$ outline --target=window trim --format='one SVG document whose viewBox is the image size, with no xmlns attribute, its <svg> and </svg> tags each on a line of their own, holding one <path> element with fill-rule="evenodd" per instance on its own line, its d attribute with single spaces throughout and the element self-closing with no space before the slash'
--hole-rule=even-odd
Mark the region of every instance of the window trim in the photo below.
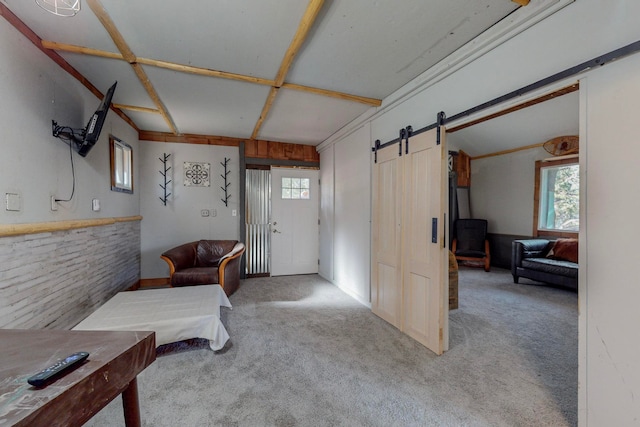
<svg viewBox="0 0 640 427">
<path fill-rule="evenodd" d="M 575 156 L 565 158 L 552 160 L 539 160 L 535 162 L 535 178 L 534 195 L 533 218 L 533 237 L 548 237 L 571 238 L 578 238 L 579 231 L 538 230 L 540 202 L 540 188 L 541 168 L 546 167 L 550 167 L 566 165 L 579 165 L 579 158 Z"/>
<path fill-rule="evenodd" d="M 111 190 L 113 191 L 133 194 L 134 190 L 133 167 L 133 150 L 131 146 L 125 142 L 110 134 L 109 138 L 110 144 L 110 158 L 111 180 Z M 121 147 L 124 151 L 129 153 L 130 157 L 127 171 L 130 177 L 130 186 L 119 184 L 117 179 L 116 160 L 116 146 Z"/>
</svg>

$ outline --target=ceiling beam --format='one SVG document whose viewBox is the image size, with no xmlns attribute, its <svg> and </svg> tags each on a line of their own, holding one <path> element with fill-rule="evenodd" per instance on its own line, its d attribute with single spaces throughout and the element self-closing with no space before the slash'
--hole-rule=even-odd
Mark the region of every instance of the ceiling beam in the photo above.
<svg viewBox="0 0 640 427">
<path fill-rule="evenodd" d="M 210 135 L 194 134 L 187 134 L 175 135 L 167 132 L 145 131 L 139 131 L 138 140 L 165 143 L 173 143 L 228 146 L 239 147 L 244 146 L 244 153 L 247 159 L 253 165 L 311 166 L 316 168 L 319 163 L 319 154 L 313 145 L 286 142 L 263 140 L 253 140 L 240 138 Z"/>
<path fill-rule="evenodd" d="M 298 27 L 297 31 L 284 57 L 276 77 L 275 87 L 281 87 L 295 58 L 306 38 L 325 0 L 310 0 L 310 1 Z"/>
<path fill-rule="evenodd" d="M 275 81 L 256 77 L 221 71 L 206 68 L 198 67 L 159 60 L 143 58 L 138 58 L 137 62 L 141 64 L 148 65 L 171 70 L 211 77 L 215 77 L 241 81 L 263 85 L 273 86 Z"/>
<path fill-rule="evenodd" d="M 111 19 L 106 10 L 99 0 L 87 0 L 88 5 L 111 37 L 119 51 L 127 62 L 132 63 L 136 62 L 136 58 L 125 40 Z"/>
<path fill-rule="evenodd" d="M 276 76 L 275 83 L 272 87 L 266 101 L 259 118 L 254 128 L 252 135 L 252 139 L 257 139 L 261 127 L 269 113 L 279 90 L 282 86 L 290 68 L 295 58 L 307 36 L 325 0 L 310 0 L 306 10 L 300 22 L 297 30 L 282 61 L 278 72 Z"/>
<path fill-rule="evenodd" d="M 269 112 L 277 94 L 280 89 L 274 86 L 271 89 L 261 113 L 259 118 L 255 126 L 252 134 L 251 139 L 256 139 L 261 127 Z"/>
<path fill-rule="evenodd" d="M 107 31 L 125 60 L 130 63 L 139 80 L 145 88 L 148 94 L 160 112 L 171 131 L 177 134 L 178 132 L 176 125 L 152 84 L 142 66 L 136 62 L 136 58 L 121 34 L 111 19 L 104 7 L 99 0 L 87 0 L 87 3 L 91 9 Z"/>
<path fill-rule="evenodd" d="M 281 88 L 301 91 L 329 97 L 360 103 L 372 106 L 380 106 L 383 102 L 379 99 L 371 98 L 339 92 L 323 89 L 300 85 L 289 83 L 283 83 Z"/>
<path fill-rule="evenodd" d="M 211 77 L 215 77 L 229 79 L 270 86 L 274 85 L 276 81 L 266 79 L 221 71 L 166 61 L 139 57 L 135 57 L 135 63 L 187 73 Z M 61 43 L 47 40 L 43 40 L 42 43 L 44 47 L 55 50 L 88 55 L 112 59 L 125 60 L 124 55 L 116 53 L 80 46 Z"/>
<path fill-rule="evenodd" d="M 276 85 L 275 80 L 271 80 L 258 77 L 249 76 L 221 71 L 155 59 L 136 57 L 137 63 L 171 70 L 181 72 L 217 78 L 221 78 L 247 82 L 261 85 L 272 86 Z M 284 82 L 281 86 L 282 88 L 311 93 L 323 96 L 335 98 L 377 107 L 383 103 L 380 99 L 372 98 L 319 88 L 312 87 Z M 122 54 L 105 51 L 86 47 L 67 44 L 46 40 L 42 40 L 42 46 L 49 49 L 66 52 L 82 54 L 112 59 L 125 60 Z"/>
<path fill-rule="evenodd" d="M 183 134 L 177 135 L 165 132 L 149 131 L 139 131 L 138 136 L 139 140 L 170 143 L 180 143 L 197 144 L 210 145 L 233 146 L 239 146 L 241 142 L 245 142 L 247 139 L 211 135 L 189 134 Z"/>
<path fill-rule="evenodd" d="M 122 54 L 80 46 L 67 44 L 46 40 L 42 40 L 42 46 L 49 49 L 66 52 L 82 54 L 112 59 L 125 60 Z"/>
<path fill-rule="evenodd" d="M 0 1 L 0 14 L 25 37 L 30 41 L 42 52 L 46 55 L 65 71 L 80 82 L 86 88 L 99 99 L 103 98 L 104 94 L 99 90 L 84 76 L 55 51 L 43 45 L 43 40 L 2 3 Z M 112 105 L 112 110 L 134 129 L 139 132 L 139 129 L 133 121 L 123 112 Z"/>
<path fill-rule="evenodd" d="M 153 102 L 168 125 L 172 132 L 176 134 L 179 133 L 175 124 L 172 118 L 160 98 L 143 68 L 140 64 L 134 63 L 131 65 L 135 73 L 147 92 Z"/>
<path fill-rule="evenodd" d="M 121 104 L 112 104 L 113 107 L 123 110 L 127 110 L 140 112 L 149 113 L 160 114 L 160 111 L 156 109 L 145 107 L 129 105 Z"/>
</svg>

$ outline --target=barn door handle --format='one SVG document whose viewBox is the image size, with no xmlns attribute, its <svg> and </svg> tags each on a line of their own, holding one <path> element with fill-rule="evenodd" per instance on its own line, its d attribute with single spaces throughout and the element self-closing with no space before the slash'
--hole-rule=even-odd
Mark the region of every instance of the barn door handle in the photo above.
<svg viewBox="0 0 640 427">
<path fill-rule="evenodd" d="M 436 218 L 432 218 L 432 243 L 437 243 L 438 225 L 438 219 Z"/>
</svg>

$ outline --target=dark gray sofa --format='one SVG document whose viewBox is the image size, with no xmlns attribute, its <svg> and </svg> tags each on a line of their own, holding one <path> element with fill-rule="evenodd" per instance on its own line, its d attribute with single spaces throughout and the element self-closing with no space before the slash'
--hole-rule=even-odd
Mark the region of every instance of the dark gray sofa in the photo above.
<svg viewBox="0 0 640 427">
<path fill-rule="evenodd" d="M 514 283 L 518 283 L 520 277 L 542 282 L 562 286 L 576 291 L 578 287 L 578 264 L 573 262 L 563 260 L 547 258 L 547 255 L 553 246 L 554 241 L 545 239 L 528 239 L 524 240 L 514 240 L 512 243 L 512 262 L 511 267 Z"/>
</svg>

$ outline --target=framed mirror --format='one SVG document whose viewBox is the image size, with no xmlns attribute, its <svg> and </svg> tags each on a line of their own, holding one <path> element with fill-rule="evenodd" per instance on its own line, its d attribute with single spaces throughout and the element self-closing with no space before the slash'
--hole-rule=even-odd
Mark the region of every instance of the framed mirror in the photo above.
<svg viewBox="0 0 640 427">
<path fill-rule="evenodd" d="M 110 155 L 111 177 L 111 190 L 121 192 L 133 194 L 133 154 L 132 147 L 123 141 L 111 135 L 110 136 Z"/>
</svg>

